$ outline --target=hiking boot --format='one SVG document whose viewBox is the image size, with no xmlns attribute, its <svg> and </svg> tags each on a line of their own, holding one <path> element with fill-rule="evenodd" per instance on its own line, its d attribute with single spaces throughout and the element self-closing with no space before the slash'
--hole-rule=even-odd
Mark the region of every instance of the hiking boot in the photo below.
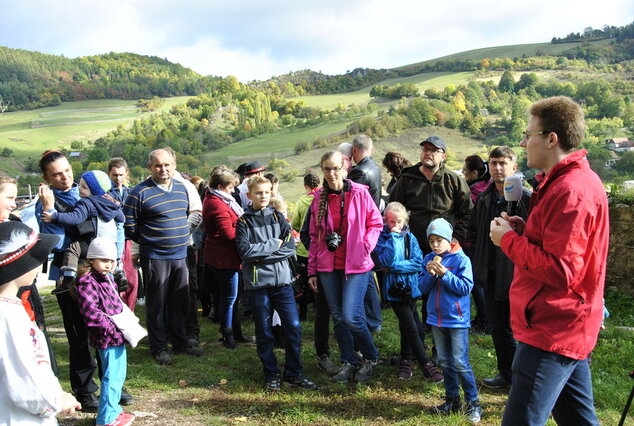
<svg viewBox="0 0 634 426">
<path fill-rule="evenodd" d="M 424 377 L 430 381 L 435 382 L 441 382 L 445 379 L 444 378 L 441 373 L 437 370 L 436 366 L 430 361 L 429 361 L 422 367 L 423 375 Z"/>
<path fill-rule="evenodd" d="M 510 381 L 506 379 L 500 374 L 499 373 L 496 377 L 489 379 L 483 379 L 482 381 L 482 385 L 488 388 L 495 389 L 501 389 L 511 385 Z"/>
<path fill-rule="evenodd" d="M 205 351 L 204 350 L 203 348 L 191 346 L 188 346 L 184 349 L 175 349 L 174 352 L 178 354 L 184 354 L 195 357 L 199 357 L 203 355 Z"/>
<path fill-rule="evenodd" d="M 134 397 L 130 395 L 127 391 L 125 387 L 123 388 L 122 389 L 119 404 L 123 406 L 125 406 L 130 405 L 134 403 Z"/>
<path fill-rule="evenodd" d="M 328 354 L 324 354 L 318 358 L 317 367 L 327 375 L 332 377 L 340 371 L 340 367 L 331 360 L 329 359 Z"/>
<path fill-rule="evenodd" d="M 454 398 L 446 398 L 444 403 L 434 408 L 436 414 L 445 415 L 449 415 L 449 414 L 458 412 L 462 409 L 462 405 L 460 397 Z"/>
<path fill-rule="evenodd" d="M 273 392 L 277 392 L 281 390 L 281 384 L 279 376 L 275 375 L 265 380 L 265 389 L 268 391 Z"/>
<path fill-rule="evenodd" d="M 221 329 L 222 337 L 222 343 L 225 348 L 230 349 L 235 349 L 236 347 L 236 341 L 235 341 L 232 328 L 227 328 L 222 330 Z"/>
<path fill-rule="evenodd" d="M 411 379 L 413 375 L 412 368 L 412 362 L 407 360 L 404 360 L 400 362 L 399 371 L 397 375 L 398 378 L 404 380 L 409 380 Z"/>
<path fill-rule="evenodd" d="M 81 412 L 97 413 L 99 406 L 99 400 L 93 392 L 88 394 L 80 395 L 75 395 L 76 399 L 80 403 L 82 407 Z"/>
<path fill-rule="evenodd" d="M 371 379 L 374 365 L 376 365 L 376 360 L 364 360 L 359 367 L 355 373 L 354 378 L 356 382 L 364 383 Z"/>
<path fill-rule="evenodd" d="M 132 424 L 135 418 L 135 416 L 134 415 L 130 413 L 126 413 L 122 411 L 116 419 L 106 425 L 95 425 L 98 426 L 126 426 Z"/>
<path fill-rule="evenodd" d="M 347 362 L 344 362 L 338 372 L 332 378 L 335 382 L 340 383 L 347 383 L 354 375 L 356 370 L 355 366 Z"/>
<path fill-rule="evenodd" d="M 293 377 L 284 377 L 284 383 L 307 390 L 313 390 L 317 388 L 317 385 L 303 376 L 300 376 Z"/>
<path fill-rule="evenodd" d="M 163 350 L 153 354 L 154 361 L 155 360 L 158 364 L 163 365 L 171 365 L 172 363 L 172 359 L 168 352 L 164 350 Z"/>
<path fill-rule="evenodd" d="M 467 402 L 465 410 L 465 413 L 468 419 L 472 423 L 479 423 L 481 419 L 482 409 L 479 400 L 475 400 Z"/>
</svg>

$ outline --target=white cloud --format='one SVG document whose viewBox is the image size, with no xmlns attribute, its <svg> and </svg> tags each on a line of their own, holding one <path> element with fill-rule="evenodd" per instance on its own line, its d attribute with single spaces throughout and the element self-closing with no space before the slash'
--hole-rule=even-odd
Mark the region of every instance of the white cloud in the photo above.
<svg viewBox="0 0 634 426">
<path fill-rule="evenodd" d="M 2 43 L 10 47 L 64 55 L 70 57 L 125 51 L 168 58 L 205 75 L 235 75 L 241 80 L 263 79 L 290 71 L 308 68 L 332 74 L 341 73 L 357 67 L 389 68 L 471 49 L 500 45 L 545 42 L 554 36 L 564 36 L 571 32 L 581 32 L 586 26 L 625 25 L 634 19 L 634 4 L 629 0 L 608 0 L 582 5 L 576 0 L 520 0 L 513 2 L 497 0 L 449 0 L 434 2 L 415 0 L 317 0 L 310 2 L 283 0 L 272 3 L 259 0 L 210 1 L 190 0 L 156 0 L 151 2 L 118 0 L 98 3 L 92 2 L 32 0 L 26 1 L 0 0 L 0 9 L 6 17 Z"/>
</svg>

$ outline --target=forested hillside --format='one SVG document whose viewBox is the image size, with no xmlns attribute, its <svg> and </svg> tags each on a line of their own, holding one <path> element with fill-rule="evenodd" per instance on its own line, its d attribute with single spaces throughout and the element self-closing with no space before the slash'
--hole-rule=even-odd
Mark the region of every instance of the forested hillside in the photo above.
<svg viewBox="0 0 634 426">
<path fill-rule="evenodd" d="M 163 97 L 189 95 L 195 95 L 205 92 L 218 79 L 211 77 L 203 77 L 189 69 L 161 58 L 130 53 L 110 53 L 102 55 L 69 59 L 64 57 L 8 48 L 0 46 L 0 100 L 9 105 L 8 111 L 57 105 L 62 102 L 95 99 L 136 99 L 156 96 Z"/>
</svg>

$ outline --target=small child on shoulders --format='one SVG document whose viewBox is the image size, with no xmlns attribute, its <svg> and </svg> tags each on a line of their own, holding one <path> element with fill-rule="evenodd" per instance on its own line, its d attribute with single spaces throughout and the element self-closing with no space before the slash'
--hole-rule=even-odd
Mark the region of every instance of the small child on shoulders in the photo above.
<svg viewBox="0 0 634 426">
<path fill-rule="evenodd" d="M 47 234 L 39 234 L 19 221 L 0 222 L 0 384 L 0 424 L 57 425 L 56 413 L 72 413 L 82 407 L 71 394 L 63 391 L 51 368 L 49 353 L 44 335 L 35 322 L 29 315 L 21 299 L 16 296 L 18 289 L 32 285 L 42 264 L 48 260 L 48 255 L 59 240 L 58 236 Z"/>
<path fill-rule="evenodd" d="M 388 270 L 384 273 L 383 288 L 383 293 L 397 316 L 399 323 L 399 329 L 401 336 L 401 360 L 397 377 L 404 380 L 412 379 L 413 359 L 420 365 L 424 378 L 433 382 L 439 382 L 443 380 L 443 376 L 438 372 L 434 364 L 427 358 L 419 331 L 419 326 L 418 314 L 416 306 L 417 300 L 421 298 L 421 292 L 418 285 L 418 277 L 422 269 L 423 255 L 416 237 L 411 233 L 407 224 L 408 220 L 408 215 L 405 207 L 400 202 L 392 202 L 387 205 L 384 215 L 385 219 L 385 225 L 379 237 L 375 251 L 380 264 Z"/>
<path fill-rule="evenodd" d="M 296 252 L 290 226 L 283 216 L 270 207 L 272 185 L 268 179 L 256 176 L 249 180 L 247 196 L 252 203 L 238 221 L 236 229 L 236 243 L 238 251 L 243 261 L 241 270 L 244 282 L 245 293 L 249 299 L 256 331 L 257 352 L 263 365 L 265 388 L 270 391 L 280 391 L 282 380 L 290 385 L 310 390 L 316 389 L 315 383 L 304 377 L 302 373 L 303 368 L 300 357 L 301 349 L 301 330 L 292 287 L 292 275 L 288 260 Z M 273 349 L 274 343 L 271 318 L 274 310 L 278 312 L 284 329 L 286 362 L 282 379 Z"/>
<path fill-rule="evenodd" d="M 42 218 L 43 222 L 52 222 L 64 225 L 73 225 L 77 226 L 78 233 L 64 255 L 62 267 L 63 279 L 62 283 L 52 291 L 52 294 L 59 294 L 68 291 L 77 274 L 77 269 L 79 260 L 85 252 L 93 237 L 106 236 L 114 241 L 118 238 L 117 223 L 122 223 L 125 219 L 120 204 L 107 193 L 111 190 L 112 184 L 107 174 L 101 171 L 86 171 L 82 176 L 79 183 L 79 192 L 80 198 L 72 209 L 61 211 L 56 210 L 64 207 L 51 205 L 52 200 L 42 200 L 43 207 Z M 118 241 L 120 247 L 117 251 L 117 259 L 121 258 L 124 241 Z"/>
<path fill-rule="evenodd" d="M 100 391 L 99 408 L 96 419 L 97 426 L 114 424 L 123 426 L 132 423 L 134 415 L 124 412 L 120 406 L 121 392 L 126 378 L 127 362 L 127 356 L 124 336 L 110 317 L 122 312 L 124 307 L 111 273 L 114 269 L 117 256 L 117 249 L 114 241 L 106 237 L 96 237 L 90 244 L 87 255 L 88 261 L 91 267 L 90 272 L 78 278 L 75 288 L 80 312 L 84 320 L 91 345 L 96 348 L 101 361 L 103 372 Z"/>
<path fill-rule="evenodd" d="M 460 383 L 462 386 L 466 402 L 465 413 L 472 424 L 480 421 L 482 409 L 480 405 L 474 373 L 469 361 L 470 294 L 473 287 L 473 279 L 471 262 L 457 242 L 452 242 L 453 227 L 444 219 L 440 218 L 432 221 L 427 228 L 427 236 L 432 252 L 423 259 L 425 269 L 421 275 L 420 287 L 423 294 L 429 294 L 427 306 L 427 324 L 432 325 L 432 332 L 439 362 L 443 370 L 445 390 L 445 402 L 434 409 L 437 413 L 445 415 L 463 410 L 460 395 Z"/>
</svg>

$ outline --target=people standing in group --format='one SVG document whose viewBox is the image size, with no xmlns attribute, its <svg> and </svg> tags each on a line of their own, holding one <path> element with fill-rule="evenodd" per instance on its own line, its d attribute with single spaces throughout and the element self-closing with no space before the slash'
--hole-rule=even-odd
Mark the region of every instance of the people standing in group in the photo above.
<svg viewBox="0 0 634 426">
<path fill-rule="evenodd" d="M 198 357 L 204 353 L 203 349 L 189 344 L 186 327 L 186 320 L 190 308 L 189 295 L 189 278 L 187 266 L 187 249 L 190 243 L 190 224 L 188 220 L 189 199 L 188 192 L 183 183 L 173 178 L 176 165 L 173 155 L 165 149 L 156 149 L 149 154 L 148 167 L 151 176 L 131 190 L 124 207 L 126 237 L 133 240 L 139 244 L 139 253 L 132 256 L 133 261 L 140 264 L 144 276 L 146 287 L 147 324 L 151 351 L 154 359 L 159 364 L 172 364 L 172 358 L 168 352 L 168 328 L 174 352 Z"/>
<path fill-rule="evenodd" d="M 238 312 L 239 274 L 241 263 L 241 259 L 238 253 L 235 240 L 237 222 L 243 213 L 243 209 L 232 196 L 235 187 L 239 182 L 239 176 L 224 165 L 219 165 L 210 172 L 209 185 L 203 201 L 203 224 L 205 232 L 204 249 L 205 276 L 207 281 L 218 287 L 215 303 L 217 307 L 215 314 L 219 320 L 223 346 L 233 350 L 236 346 L 236 337 L 244 342 Z"/>
<path fill-rule="evenodd" d="M 132 262 L 131 255 L 131 251 L 132 241 L 125 238 L 124 223 L 117 223 L 117 248 L 121 256 L 122 268 L 128 283 L 126 290 L 122 294 L 123 301 L 133 312 L 135 307 L 137 298 L 139 295 L 139 277 L 138 272 Z M 128 186 L 129 170 L 127 163 L 122 157 L 115 157 L 110 159 L 108 166 L 108 175 L 112 183 L 112 189 L 107 193 L 122 206 L 124 205 L 130 190 Z M 124 241 L 121 248 L 120 241 Z M 141 297 L 144 297 L 143 292 L 141 292 Z"/>
<path fill-rule="evenodd" d="M 491 177 L 488 164 L 478 155 L 471 155 L 465 158 L 462 168 L 462 173 L 469 186 L 471 194 L 471 199 L 474 205 L 479 194 L 489 186 Z M 476 279 L 472 293 L 472 297 L 476 308 L 477 314 L 471 322 L 473 331 L 485 334 L 490 334 L 491 330 L 489 315 L 485 299 L 485 287 Z M 463 243 L 463 249 L 468 256 L 473 259 L 473 242 L 470 235 Z"/>
<path fill-rule="evenodd" d="M 453 238 L 462 243 L 467 237 L 472 205 L 469 189 L 465 181 L 459 176 L 444 165 L 447 147 L 443 139 L 437 136 L 431 136 L 420 142 L 420 162 L 413 166 L 403 169 L 390 196 L 390 201 L 399 201 L 410 213 L 409 223 L 411 232 L 415 235 L 424 254 L 428 254 L 431 250 L 427 241 L 426 229 L 431 221 L 437 218 L 443 218 L 452 224 L 454 231 Z M 426 309 L 427 305 L 426 295 L 423 295 L 421 310 L 424 324 L 427 315 Z"/>
<path fill-rule="evenodd" d="M 373 141 L 369 136 L 363 134 L 355 137 L 352 142 L 352 155 L 355 165 L 348 173 L 348 179 L 359 184 L 367 186 L 369 192 L 377 208 L 382 211 L 384 206 L 384 202 L 381 197 L 382 191 L 382 187 L 381 170 L 372 157 Z M 382 318 L 381 307 L 379 297 L 379 292 L 375 278 L 374 273 L 369 273 L 369 282 L 364 302 L 368 324 L 371 331 L 376 332 L 380 331 L 382 326 Z M 381 272 L 379 268 L 375 268 L 380 284 L 382 281 Z"/>
<path fill-rule="evenodd" d="M 123 302 L 119 296 L 119 292 L 112 276 L 116 265 L 118 254 L 115 242 L 112 238 L 104 237 L 96 237 L 89 245 L 86 257 L 90 266 L 90 271 L 78 278 L 75 286 L 75 290 L 80 312 L 85 322 L 91 344 L 97 351 L 101 361 L 102 374 L 100 390 L 99 407 L 96 419 L 96 426 L 106 425 L 123 426 L 131 424 L 135 417 L 134 415 L 123 411 L 119 403 L 127 372 L 127 354 L 124 336 L 110 317 L 121 313 L 123 309 Z"/>
<path fill-rule="evenodd" d="M 250 301 L 256 333 L 257 352 L 263 366 L 265 388 L 269 391 L 280 391 L 282 381 L 303 389 L 312 390 L 316 388 L 315 383 L 304 377 L 301 359 L 301 328 L 291 284 L 293 279 L 288 260 L 296 252 L 290 226 L 286 219 L 269 206 L 271 195 L 272 185 L 268 179 L 261 177 L 254 177 L 249 180 L 247 195 L 251 203 L 237 223 L 236 232 L 236 246 L 242 261 L 242 273 L 246 294 Z M 284 329 L 285 351 L 284 371 L 281 377 L 274 351 L 274 338 L 272 328 L 272 318 L 274 310 L 278 312 Z"/>
<path fill-rule="evenodd" d="M 342 365 L 341 369 L 332 379 L 343 384 L 354 377 L 355 381 L 364 382 L 371 378 L 373 368 L 378 358 L 378 351 L 375 345 L 364 314 L 363 303 L 373 265 L 371 253 L 375 246 L 382 227 L 381 216 L 375 203 L 365 187 L 344 178 L 342 155 L 336 151 L 328 151 L 321 157 L 320 166 L 324 175 L 323 187 L 317 191 L 311 205 L 310 212 L 309 284 L 314 291 L 318 292 L 317 281 L 318 274 L 333 318 L 335 335 L 339 346 Z M 363 357 L 360 362 L 355 353 L 355 344 Z"/>
<path fill-rule="evenodd" d="M 422 293 L 428 294 L 426 322 L 432 327 L 432 333 L 437 352 L 438 360 L 443 370 L 445 391 L 445 402 L 434 409 L 438 414 L 445 415 L 462 411 L 463 407 L 460 395 L 460 385 L 463 390 L 466 404 L 464 408 L 465 414 L 472 423 L 480 422 L 482 410 L 479 400 L 475 376 L 469 360 L 470 293 L 473 286 L 472 267 L 470 260 L 464 253 L 458 242 L 453 242 L 453 229 L 450 223 L 442 218 L 432 220 L 427 229 L 428 243 L 432 250 L 423 260 L 424 270 L 421 276 L 420 285 Z"/>
<path fill-rule="evenodd" d="M 386 153 L 382 161 L 382 164 L 388 172 L 391 177 L 390 181 L 386 188 L 386 192 L 389 197 L 401 174 L 403 169 L 407 168 L 412 166 L 411 162 L 400 154 L 393 151 L 391 151 Z"/>
<path fill-rule="evenodd" d="M 609 239 L 609 210 L 605 189 L 600 179 L 590 167 L 585 150 L 578 150 L 586 131 L 582 107 L 568 97 L 558 96 L 537 101 L 529 109 L 530 119 L 520 145 L 526 152 L 528 167 L 542 170 L 537 188 L 531 197 L 528 220 L 503 214 L 491 223 L 491 239 L 515 265 L 514 275 L 509 294 L 511 327 L 518 344 L 512 364 L 512 384 L 502 423 L 506 425 L 526 424 L 544 425 L 551 413 L 558 424 L 599 425 L 595 410 L 588 356 L 595 346 L 603 319 L 603 300 Z"/>
<path fill-rule="evenodd" d="M 72 298 L 69 291 L 55 295 L 61 312 L 64 328 L 68 340 L 69 360 L 69 376 L 71 388 L 73 393 L 82 406 L 82 410 L 86 412 L 97 412 L 99 402 L 94 393 L 99 389 L 93 379 L 97 366 L 95 359 L 91 351 L 86 329 L 76 300 Z M 47 151 L 40 159 L 39 164 L 45 184 L 40 185 L 38 192 L 40 199 L 52 192 L 57 211 L 65 211 L 72 208 L 80 198 L 78 185 L 73 182 L 73 171 L 65 155 L 58 151 Z M 59 241 L 53 249 L 53 259 L 49 266 L 49 279 L 56 282 L 62 278 L 61 268 L 63 261 L 64 254 L 72 241 L 78 239 L 79 233 L 76 226 L 67 226 L 50 222 L 45 222 L 41 220 L 43 208 L 40 200 L 35 205 L 35 214 L 41 234 L 51 234 L 59 236 Z"/>
<path fill-rule="evenodd" d="M 238 193 L 239 197 L 238 201 L 243 208 L 245 208 L 249 205 L 250 201 L 247 196 L 248 188 L 248 182 L 250 178 L 257 176 L 263 176 L 266 169 L 259 161 L 252 161 L 254 162 L 245 163 L 242 169 L 244 177 L 241 183 L 236 186 L 236 192 Z"/>
<path fill-rule="evenodd" d="M 59 236 L 40 234 L 18 221 L 0 222 L 0 338 L 2 342 L 0 346 L 0 407 L 0 424 L 58 425 L 55 416 L 59 413 L 71 414 L 83 407 L 71 394 L 64 392 L 52 370 L 44 336 L 38 326 L 25 308 L 21 299 L 16 296 L 20 288 L 32 285 L 42 264 L 48 261 L 48 255 L 59 240 Z"/>
<path fill-rule="evenodd" d="M 469 186 L 472 202 L 475 203 L 477 196 L 489 186 L 491 176 L 488 163 L 483 160 L 479 155 L 471 155 L 465 158 L 462 168 L 462 173 Z"/>
<path fill-rule="evenodd" d="M 421 366 L 423 376 L 427 379 L 434 382 L 442 381 L 443 377 L 437 370 L 435 365 L 427 358 L 421 337 L 419 333 L 419 322 L 417 318 L 416 302 L 422 296 L 418 283 L 418 278 L 422 268 L 423 255 L 415 236 L 409 231 L 407 211 L 403 205 L 397 202 L 388 203 L 384 213 L 385 224 L 380 236 L 375 250 L 380 263 L 385 269 L 383 294 L 390 304 L 398 320 L 399 326 L 401 347 L 399 371 L 397 377 L 404 380 L 410 380 L 413 375 L 413 359 Z"/>
<path fill-rule="evenodd" d="M 482 384 L 491 388 L 502 388 L 510 385 L 512 380 L 511 367 L 517 344 L 513 336 L 510 321 L 509 291 L 513 276 L 514 265 L 499 247 L 493 245 L 489 236 L 491 221 L 496 217 L 500 217 L 502 212 L 507 211 L 507 203 L 504 196 L 504 186 L 506 178 L 515 174 L 517 170 L 517 154 L 510 148 L 503 145 L 490 151 L 488 165 L 492 180 L 486 189 L 479 194 L 475 203 L 471 218 L 470 233 L 469 239 L 472 244 L 470 257 L 473 264 L 474 286 L 484 289 L 486 308 L 491 327 L 491 334 L 496 354 L 498 373 L 495 377 L 482 380 Z M 518 216 L 525 220 L 528 215 L 528 205 L 530 198 L 530 191 L 523 189 L 518 208 Z"/>
<path fill-rule="evenodd" d="M 291 226 L 294 231 L 300 233 L 307 213 L 314 198 L 315 192 L 319 185 L 319 177 L 311 172 L 303 176 L 303 184 L 304 192 L 295 203 L 291 218 Z M 307 307 L 309 303 L 315 302 L 314 295 L 308 284 L 308 251 L 304 244 L 300 241 L 296 246 L 296 252 L 300 273 L 299 281 L 302 288 L 302 294 L 298 299 L 300 320 L 307 320 Z M 315 329 L 319 327 L 315 322 Z M 317 317 L 317 306 L 315 306 L 316 314 Z M 329 313 L 326 320 L 329 322 Z"/>
<path fill-rule="evenodd" d="M 427 227 L 432 220 L 439 217 L 446 219 L 454 228 L 454 238 L 462 243 L 467 237 L 472 205 L 469 188 L 463 179 L 444 165 L 447 147 L 443 139 L 437 136 L 431 136 L 420 142 L 420 162 L 413 166 L 403 169 L 390 196 L 390 201 L 397 201 L 404 205 L 410 213 L 410 223 L 411 231 L 416 237 L 424 253 L 429 253 L 430 249 L 427 243 L 426 232 Z"/>
</svg>

